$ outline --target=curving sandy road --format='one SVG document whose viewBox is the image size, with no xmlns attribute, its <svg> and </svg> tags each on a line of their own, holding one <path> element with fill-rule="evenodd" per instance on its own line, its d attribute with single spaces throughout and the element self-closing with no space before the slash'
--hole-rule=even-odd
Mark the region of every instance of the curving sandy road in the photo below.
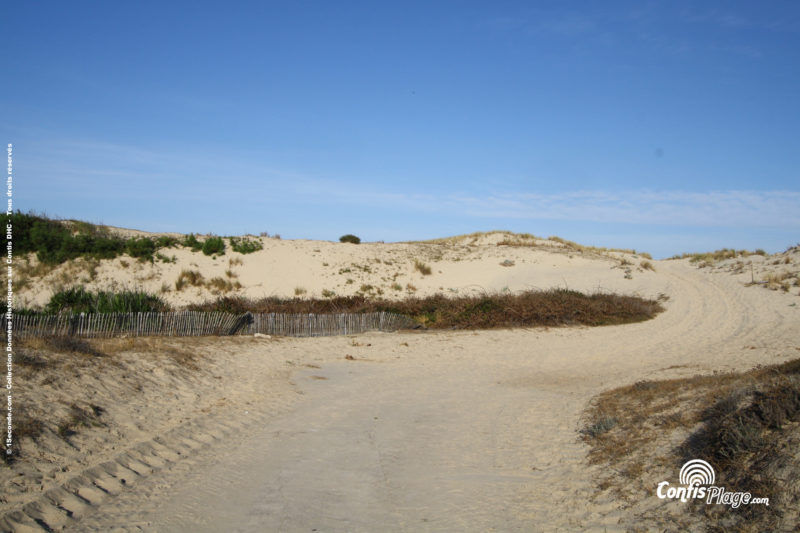
<svg viewBox="0 0 800 533">
<path fill-rule="evenodd" d="M 798 357 L 800 314 L 794 297 L 743 285 L 732 276 L 702 273 L 683 262 L 662 262 L 647 292 L 669 294 L 666 313 L 647 323 L 615 327 L 415 334 L 371 334 L 352 339 L 296 339 L 252 349 L 263 351 L 263 368 L 252 368 L 255 375 L 291 361 L 296 370 L 291 378 L 299 391 L 267 395 L 266 389 L 249 391 L 252 403 L 210 418 L 185 439 L 208 442 L 185 460 L 168 464 L 66 530 L 75 531 L 439 531 L 534 531 L 615 530 L 620 516 L 614 501 L 588 503 L 593 492 L 591 467 L 586 465 L 586 448 L 577 438 L 580 414 L 594 395 L 610 387 L 640 380 L 745 368 Z M 167 436 L 161 442 L 169 449 L 180 439 Z"/>
</svg>

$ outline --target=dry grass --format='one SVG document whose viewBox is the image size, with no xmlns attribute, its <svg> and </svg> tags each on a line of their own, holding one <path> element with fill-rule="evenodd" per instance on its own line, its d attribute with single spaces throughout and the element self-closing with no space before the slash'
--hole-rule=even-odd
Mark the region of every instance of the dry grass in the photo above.
<svg viewBox="0 0 800 533">
<path fill-rule="evenodd" d="M 763 279 L 763 285 L 767 288 L 773 290 L 782 290 L 787 293 L 792 285 L 797 286 L 800 281 L 800 277 L 797 273 L 785 272 L 769 272 Z"/>
<path fill-rule="evenodd" d="M 712 463 L 718 474 L 717 484 L 729 491 L 750 492 L 754 497 L 770 497 L 770 507 L 754 505 L 732 509 L 725 506 L 691 505 L 690 510 L 712 530 L 724 522 L 727 531 L 770 531 L 783 520 L 796 520 L 800 490 L 800 367 L 800 359 L 783 364 L 759 368 L 746 372 L 657 381 L 646 381 L 604 392 L 595 399 L 586 414 L 583 437 L 591 447 L 590 462 L 604 464 L 606 474 L 597 482 L 600 490 L 611 490 L 619 497 L 634 501 L 644 493 L 651 493 L 656 482 L 643 473 L 651 471 L 677 471 L 687 459 L 702 458 Z"/>
<path fill-rule="evenodd" d="M 497 243 L 497 246 L 525 247 L 536 247 L 536 242 L 531 240 L 515 239 L 509 239 L 507 238 Z"/>
<path fill-rule="evenodd" d="M 188 286 L 203 286 L 205 282 L 203 275 L 198 270 L 191 270 L 183 269 L 179 275 L 175 283 L 176 290 L 179 291 Z"/>
<path fill-rule="evenodd" d="M 206 287 L 210 289 L 212 293 L 217 295 L 221 293 L 226 293 L 238 289 L 242 287 L 241 283 L 237 281 L 232 282 L 232 281 L 224 279 L 220 277 L 214 277 L 205 284 Z"/>
<path fill-rule="evenodd" d="M 400 301 L 385 300 L 373 297 L 378 290 L 369 285 L 362 285 L 359 295 L 324 299 L 304 298 L 282 299 L 274 297 L 257 300 L 229 297 L 212 302 L 190 306 L 192 310 L 218 310 L 236 313 L 251 312 L 315 313 L 388 311 L 408 315 L 424 326 L 434 328 L 481 329 L 516 327 L 576 325 L 596 326 L 637 322 L 651 318 L 663 309 L 659 302 L 637 297 L 603 293 L 586 295 L 576 291 L 558 289 L 543 291 L 530 291 L 518 294 L 505 293 L 451 297 L 436 295 L 423 298 L 410 297 Z"/>
<path fill-rule="evenodd" d="M 512 232 L 497 230 L 485 232 L 476 232 L 448 237 L 433 239 L 422 241 L 407 241 L 406 244 L 440 244 L 453 245 L 463 243 L 467 241 L 471 242 L 467 244 L 474 244 L 479 238 L 498 233 L 511 235 L 515 235 Z"/>
<path fill-rule="evenodd" d="M 5 439 L 3 439 L 2 450 L 2 454 L 3 462 L 7 465 L 15 461 L 20 457 L 22 448 L 21 443 L 31 439 L 34 443 L 45 430 L 46 426 L 45 421 L 41 418 L 37 416 L 32 416 L 26 412 L 25 407 L 21 408 L 17 407 L 14 413 L 13 423 L 12 454 L 6 453 Z"/>
<path fill-rule="evenodd" d="M 61 437 L 67 439 L 77 434 L 80 427 L 99 427 L 105 424 L 99 419 L 105 411 L 103 408 L 95 404 L 91 404 L 83 408 L 74 403 L 69 406 L 70 413 L 68 418 L 58 425 L 57 432 Z"/>
<path fill-rule="evenodd" d="M 747 257 L 751 255 L 766 255 L 765 251 L 761 249 L 752 252 L 743 249 L 739 250 L 724 248 L 712 252 L 694 253 L 685 253 L 671 257 L 670 259 L 682 259 L 689 258 L 691 263 L 705 263 L 709 264 L 719 261 L 741 257 Z"/>
<path fill-rule="evenodd" d="M 431 267 L 424 263 L 416 259 L 414 265 L 415 270 L 419 271 L 423 276 L 431 275 L 432 271 Z"/>
<path fill-rule="evenodd" d="M 175 283 L 175 290 L 180 291 L 188 287 L 206 287 L 215 295 L 230 292 L 241 288 L 242 284 L 238 281 L 233 281 L 219 277 L 215 277 L 207 281 L 199 271 L 195 270 L 189 270 L 183 269 L 179 275 Z M 229 271 L 228 278 L 235 278 L 232 272 Z"/>
<path fill-rule="evenodd" d="M 640 255 L 648 259 L 652 259 L 651 254 L 644 252 L 638 252 L 632 249 L 624 249 L 601 247 L 587 246 L 576 243 L 576 242 L 564 239 L 557 236 L 550 236 L 547 240 L 561 244 L 565 248 L 578 252 L 588 252 L 595 253 L 599 255 L 608 256 L 609 252 L 624 253 L 634 255 Z"/>
</svg>

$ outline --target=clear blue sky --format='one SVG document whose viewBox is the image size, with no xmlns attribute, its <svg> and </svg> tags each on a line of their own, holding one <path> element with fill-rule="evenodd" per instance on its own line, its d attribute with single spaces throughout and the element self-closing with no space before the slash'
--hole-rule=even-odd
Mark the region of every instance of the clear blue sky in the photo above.
<svg viewBox="0 0 800 533">
<path fill-rule="evenodd" d="M 1 21 L 3 60 L 0 90 L 0 135 L 15 146 L 16 206 L 56 216 L 152 230 L 230 234 L 266 231 L 288 238 L 334 239 L 352 232 L 367 240 L 406 241 L 496 228 L 560 236 L 588 244 L 638 248 L 661 256 L 728 246 L 780 251 L 800 241 L 800 2 L 497 2 L 4 2 Z"/>
</svg>

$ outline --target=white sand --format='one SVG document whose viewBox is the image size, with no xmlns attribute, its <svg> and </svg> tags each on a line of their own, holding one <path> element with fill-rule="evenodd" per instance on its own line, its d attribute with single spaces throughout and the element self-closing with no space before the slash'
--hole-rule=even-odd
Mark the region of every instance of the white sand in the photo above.
<svg viewBox="0 0 800 533">
<path fill-rule="evenodd" d="M 234 295 L 256 298 L 267 296 L 294 297 L 322 297 L 326 294 L 349 295 L 360 292 L 391 298 L 401 298 L 411 294 L 422 296 L 438 293 L 455 295 L 507 290 L 511 291 L 559 286 L 592 291 L 597 289 L 634 293 L 649 290 L 652 272 L 640 267 L 645 258 L 634 254 L 611 253 L 602 256 L 595 253 L 582 254 L 557 242 L 519 238 L 502 231 L 474 237 L 454 238 L 443 243 L 364 243 L 359 245 L 303 240 L 286 241 L 259 237 L 264 249 L 244 256 L 228 248 L 226 254 L 216 259 L 183 247 L 160 250 L 163 255 L 176 259 L 175 263 L 156 262 L 152 264 L 125 257 L 98 262 L 92 274 L 93 263 L 82 260 L 57 267 L 45 276 L 32 279 L 28 286 L 18 291 L 19 305 L 44 305 L 54 291 L 78 283 L 93 289 L 136 289 L 158 294 L 173 305 L 201 302 L 220 295 Z M 242 288 L 217 292 L 207 284 L 176 289 L 175 283 L 183 270 L 200 272 L 207 283 L 214 278 L 240 284 Z M 417 261 L 430 267 L 432 273 L 426 276 L 414 267 Z M 505 239 L 519 241 L 529 246 L 497 246 Z M 632 269 L 633 279 L 625 279 L 627 269 Z M 513 266 L 502 266 L 503 261 L 513 262 Z M 36 266 L 36 261 L 31 255 L 29 263 Z M 623 259 L 631 264 L 621 264 Z"/>
<path fill-rule="evenodd" d="M 89 502 L 76 521 L 40 499 L 38 511 L 70 531 L 524 531 L 624 530 L 631 518 L 617 501 L 594 501 L 593 471 L 586 461 L 587 447 L 578 439 L 579 419 L 589 400 L 602 390 L 636 381 L 750 368 L 757 364 L 778 363 L 799 356 L 797 288 L 787 293 L 743 286 L 750 273 L 707 272 L 682 261 L 654 262 L 656 272 L 635 270 L 629 280 L 615 262 L 525 248 L 482 246 L 458 261 L 441 262 L 427 278 L 409 271 L 407 251 L 395 252 L 421 292 L 443 285 L 463 290 L 474 284 L 490 289 L 563 286 L 585 290 L 599 286 L 626 293 L 669 296 L 664 313 L 645 323 L 611 327 L 388 334 L 308 339 L 217 339 L 201 350 L 205 353 L 217 352 L 211 379 L 197 379 L 197 403 L 191 406 L 164 393 L 147 398 L 160 425 L 132 441 L 123 441 L 57 480 L 63 483 L 90 470 L 99 483 L 111 484 L 125 474 L 130 481 L 113 496 L 87 492 L 93 485 L 81 484 Z M 337 269 L 347 262 L 362 264 L 383 246 L 419 250 L 412 245 L 349 246 L 318 243 L 276 241 L 258 261 L 268 274 L 259 278 L 267 293 L 286 294 L 298 283 L 313 292 L 330 283 L 306 261 L 309 254 Z M 158 411 L 181 402 L 181 421 L 158 416 Z M 115 465 L 123 463 L 145 475 L 114 473 Z M 498 265 L 505 257 L 515 261 L 513 268 Z"/>
</svg>

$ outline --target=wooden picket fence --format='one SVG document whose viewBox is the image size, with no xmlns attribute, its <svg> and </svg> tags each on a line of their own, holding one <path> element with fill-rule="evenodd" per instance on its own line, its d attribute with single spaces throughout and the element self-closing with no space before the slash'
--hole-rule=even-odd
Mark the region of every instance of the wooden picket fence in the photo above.
<svg viewBox="0 0 800 533">
<path fill-rule="evenodd" d="M 103 313 L 93 314 L 23 315 L 13 317 L 13 334 L 18 337 L 73 336 L 92 338 L 124 336 L 184 336 L 266 334 L 301 337 L 355 334 L 371 330 L 388 331 L 415 327 L 415 322 L 408 316 L 387 312 L 320 314 L 288 314 L 284 313 L 236 314 L 217 312 L 182 311 L 178 312 Z"/>
</svg>

